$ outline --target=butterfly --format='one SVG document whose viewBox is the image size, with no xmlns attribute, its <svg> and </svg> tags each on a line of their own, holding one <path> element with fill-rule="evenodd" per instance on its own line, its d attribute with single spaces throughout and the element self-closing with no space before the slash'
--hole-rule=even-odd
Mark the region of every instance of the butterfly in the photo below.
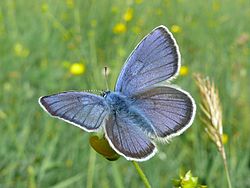
<svg viewBox="0 0 250 188">
<path fill-rule="evenodd" d="M 181 59 L 178 46 L 172 34 L 166 27 L 161 25 L 152 30 L 148 35 L 144 37 L 132 52 L 126 61 L 117 80 L 114 91 L 105 91 L 102 97 L 100 96 L 86 92 L 69 91 L 42 97 L 39 98 L 39 103 L 44 110 L 52 116 L 60 119 L 76 126 L 88 132 L 96 132 L 100 130 L 104 130 L 105 137 L 112 148 L 119 154 L 123 156 L 128 160 L 140 161 L 144 161 L 154 156 L 157 151 L 155 141 L 165 141 L 182 133 L 191 125 L 195 117 L 196 107 L 194 100 L 188 92 L 168 84 L 162 83 L 167 80 L 167 83 L 178 75 L 181 64 Z"/>
</svg>

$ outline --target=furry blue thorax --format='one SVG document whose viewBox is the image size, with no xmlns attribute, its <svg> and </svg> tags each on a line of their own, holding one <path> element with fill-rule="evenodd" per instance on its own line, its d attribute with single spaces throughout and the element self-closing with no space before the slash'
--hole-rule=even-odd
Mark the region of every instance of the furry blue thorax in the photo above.
<svg viewBox="0 0 250 188">
<path fill-rule="evenodd" d="M 104 93 L 104 98 L 108 105 L 110 109 L 110 113 L 115 115 L 118 114 L 126 119 L 127 119 L 128 125 L 137 126 L 147 133 L 150 134 L 154 133 L 154 129 L 152 127 L 152 123 L 133 105 L 134 100 L 133 99 L 121 94 L 122 93 L 116 92 L 114 92 L 108 91 Z"/>
</svg>

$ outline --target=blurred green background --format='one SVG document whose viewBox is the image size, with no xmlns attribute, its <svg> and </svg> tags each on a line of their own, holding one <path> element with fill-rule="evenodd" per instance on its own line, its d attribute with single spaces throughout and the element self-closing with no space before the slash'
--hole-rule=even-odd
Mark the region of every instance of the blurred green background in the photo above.
<svg viewBox="0 0 250 188">
<path fill-rule="evenodd" d="M 224 139 L 233 187 L 250 187 L 250 144 L 249 140 L 250 128 L 250 38 L 250 0 L 222 0 L 200 1 L 180 0 L 148 1 L 144 0 L 126 1 L 105 0 L 101 1 L 93 0 L 43 0 L 39 1 L 25 0 L 0 0 L 0 187 L 97 187 L 142 187 L 143 185 L 132 164 L 123 158 L 112 163 L 93 151 L 88 142 L 90 134 L 61 121 L 49 117 L 40 107 L 37 101 L 40 96 L 67 90 L 106 89 L 102 71 L 104 66 L 111 68 L 108 81 L 110 88 L 113 88 L 123 63 L 139 41 L 155 27 L 162 24 L 168 27 L 173 33 L 180 47 L 182 58 L 182 73 L 173 83 L 192 93 L 198 105 L 199 99 L 199 94 L 192 77 L 192 73 L 199 72 L 210 77 L 215 83 L 218 88 L 223 108 Z M 158 144 L 159 152 L 154 158 L 140 164 L 147 175 L 153 187 L 171 187 L 172 179 L 178 177 L 180 171 L 192 170 L 193 176 L 198 176 L 201 183 L 206 184 L 210 187 L 227 187 L 226 178 L 221 158 L 214 145 L 210 141 L 199 118 L 201 112 L 198 107 L 196 119 L 191 127 L 182 135 L 174 139 L 168 144 Z"/>
</svg>

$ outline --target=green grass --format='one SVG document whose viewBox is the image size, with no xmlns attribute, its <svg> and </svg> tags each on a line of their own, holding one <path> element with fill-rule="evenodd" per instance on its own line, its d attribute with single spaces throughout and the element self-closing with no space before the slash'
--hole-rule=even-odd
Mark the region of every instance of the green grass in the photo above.
<svg viewBox="0 0 250 188">
<path fill-rule="evenodd" d="M 199 72 L 212 78 L 219 90 L 223 109 L 223 120 L 224 130 L 229 139 L 226 148 L 229 166 L 233 187 L 250 187 L 250 144 L 249 139 L 250 125 L 250 80 L 250 44 L 249 40 L 239 46 L 236 41 L 244 33 L 250 34 L 250 0 L 196 1 L 181 0 L 175 1 L 144 1 L 140 4 L 133 2 L 108 0 L 100 1 L 85 1 L 75 0 L 73 6 L 68 6 L 65 0 L 45 0 L 41 1 L 23 0 L 0 0 L 0 187 L 83 187 L 87 186 L 100 187 L 142 187 L 143 185 L 132 164 L 123 158 L 113 162 L 108 161 L 94 152 L 90 147 L 88 142 L 89 134 L 56 119 L 50 118 L 39 106 L 37 101 L 40 96 L 67 90 L 105 89 L 105 82 L 101 70 L 106 65 L 112 70 L 108 80 L 110 88 L 114 88 L 115 81 L 126 58 L 143 36 L 160 24 L 170 27 L 175 24 L 181 27 L 183 31 L 174 34 L 180 47 L 182 58 L 182 64 L 189 68 L 188 76 L 179 76 L 173 83 L 190 92 L 198 104 L 199 100 L 198 91 L 192 78 L 193 72 Z M 198 176 L 201 183 L 206 184 L 210 187 L 227 187 L 226 178 L 221 158 L 215 147 L 209 140 L 203 129 L 202 123 L 199 119 L 200 109 L 191 128 L 168 144 L 158 144 L 160 153 L 150 160 L 141 164 L 153 187 L 171 187 L 171 180 L 177 177 L 181 170 L 192 170 L 193 176 Z M 120 34 L 114 34 L 112 29 L 118 22 L 122 22 L 123 13 L 130 7 L 134 12 L 132 20 L 126 24 L 127 32 Z M 72 63 L 83 61 L 86 67 L 86 72 L 80 76 L 74 76 L 70 74 L 66 62 Z M 140 31 L 134 32 L 137 27 Z"/>
</svg>

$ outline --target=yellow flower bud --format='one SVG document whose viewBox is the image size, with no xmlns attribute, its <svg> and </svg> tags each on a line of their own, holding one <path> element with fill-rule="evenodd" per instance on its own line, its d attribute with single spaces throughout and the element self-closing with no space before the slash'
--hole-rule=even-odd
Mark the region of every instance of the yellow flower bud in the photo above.
<svg viewBox="0 0 250 188">
<path fill-rule="evenodd" d="M 121 23 L 116 24 L 113 28 L 113 32 L 116 34 L 120 34 L 126 32 L 126 28 L 127 29 L 125 24 Z"/>
<path fill-rule="evenodd" d="M 182 29 L 180 26 L 176 25 L 172 25 L 171 30 L 173 33 L 179 33 L 183 30 Z"/>
<path fill-rule="evenodd" d="M 120 156 L 120 155 L 115 152 L 110 146 L 108 142 L 105 138 L 106 137 L 103 137 L 99 138 L 99 137 L 95 135 L 96 136 L 91 136 L 89 140 L 89 142 L 93 149 L 98 153 L 102 155 L 107 159 L 111 161 L 117 160 Z"/>
<path fill-rule="evenodd" d="M 179 74 L 181 75 L 179 76 L 186 76 L 188 73 L 188 67 L 186 66 L 181 66 Z"/>
<path fill-rule="evenodd" d="M 73 75 L 80 75 L 84 73 L 85 71 L 85 65 L 82 63 L 75 63 L 71 65 L 70 68 L 70 73 Z"/>
<path fill-rule="evenodd" d="M 133 9 L 131 8 L 129 8 L 125 13 L 123 16 L 124 21 L 128 22 L 132 20 L 133 16 Z"/>
</svg>

